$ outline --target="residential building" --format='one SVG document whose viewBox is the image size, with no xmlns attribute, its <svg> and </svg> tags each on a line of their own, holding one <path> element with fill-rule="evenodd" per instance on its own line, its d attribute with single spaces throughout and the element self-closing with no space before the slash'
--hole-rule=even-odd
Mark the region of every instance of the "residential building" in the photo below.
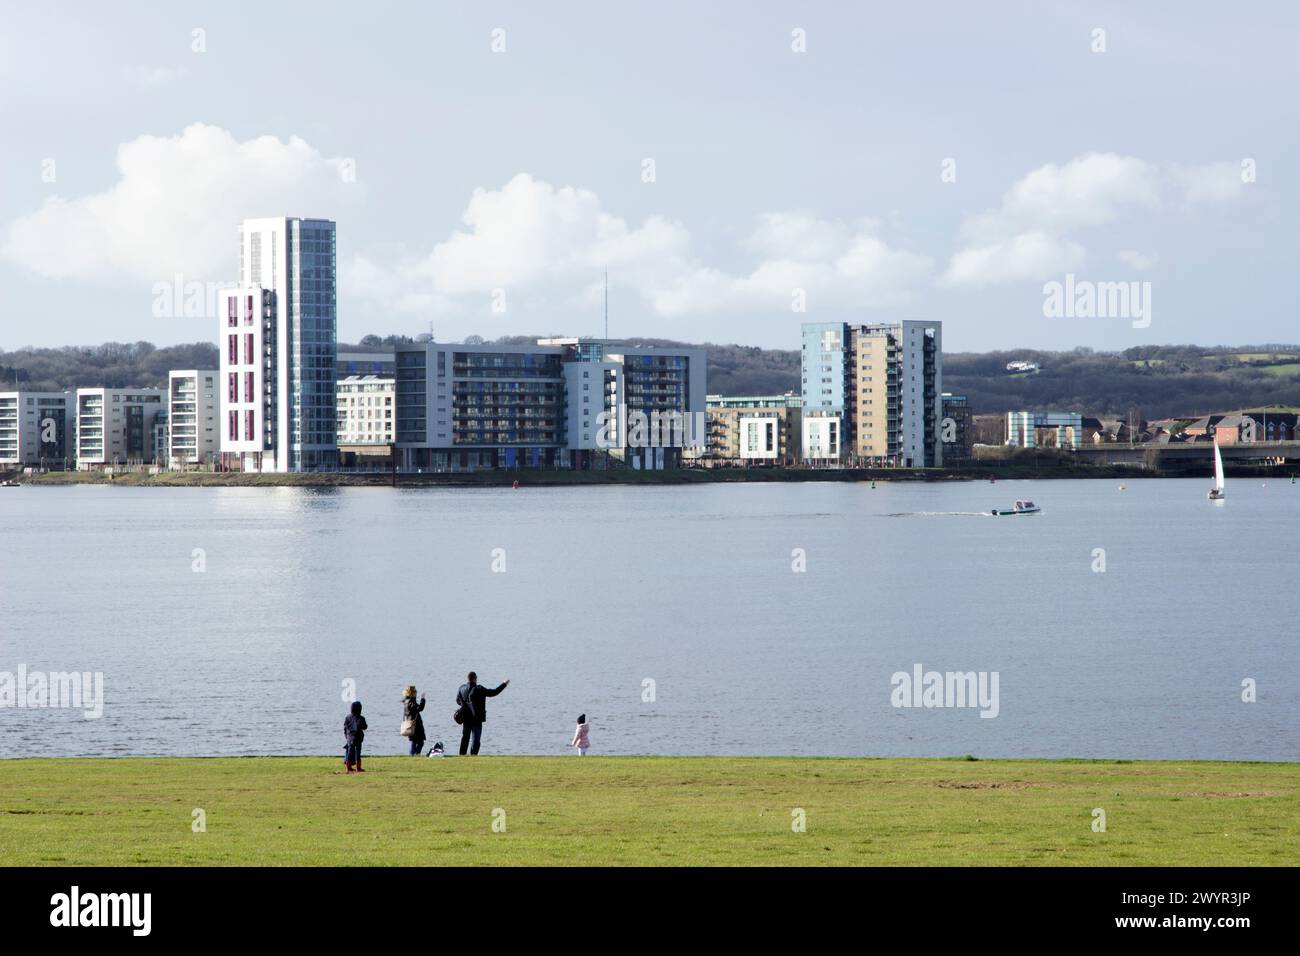
<svg viewBox="0 0 1300 956">
<path fill-rule="evenodd" d="M 395 378 L 368 374 L 347 376 L 337 383 L 337 439 L 339 447 L 359 445 L 392 445 L 396 437 L 395 400 L 396 395 Z"/>
<path fill-rule="evenodd" d="M 75 432 L 75 392 L 60 392 L 0 391 L 0 468 L 51 465 L 65 466 L 75 458 L 74 436 Z"/>
<path fill-rule="evenodd" d="M 781 395 L 727 397 L 717 395 L 707 396 L 707 447 L 701 456 L 711 464 L 786 465 L 797 463 L 801 456 L 802 398 L 792 393 Z"/>
<path fill-rule="evenodd" d="M 205 370 L 173 370 L 169 373 L 168 394 L 168 424 L 169 435 L 165 462 L 170 469 L 212 465 L 220 455 L 221 393 L 218 386 L 220 370 Z"/>
<path fill-rule="evenodd" d="M 294 472 L 333 468 L 337 464 L 336 417 L 337 300 L 335 223 L 329 220 L 286 217 L 244 220 L 240 233 L 240 288 L 221 292 L 219 341 L 224 415 L 220 443 L 223 466 L 240 470 Z"/>
<path fill-rule="evenodd" d="M 846 360 L 846 344 L 849 340 L 849 329 L 846 323 L 804 323 L 802 327 L 801 355 L 802 403 L 801 458 L 809 464 L 838 464 L 845 454 L 844 445 L 848 422 L 848 364 Z"/>
<path fill-rule="evenodd" d="M 940 430 L 943 447 L 943 463 L 949 465 L 969 461 L 973 456 L 974 431 L 970 406 L 967 397 L 944 392 L 942 396 L 942 407 L 943 417 Z"/>
<path fill-rule="evenodd" d="M 166 391 L 154 388 L 79 388 L 76 392 L 76 448 L 77 468 L 84 469 L 111 465 L 146 464 L 155 462 L 154 427 L 158 415 L 166 409 Z"/>
<path fill-rule="evenodd" d="M 604 454 L 634 469 L 658 470 L 680 466 L 687 450 L 705 446 L 707 359 L 705 350 L 685 347 L 635 346 L 620 340 L 585 338 L 541 338 L 537 346 L 562 348 L 566 383 L 566 446 L 572 454 L 572 467 L 588 468 Z"/>
<path fill-rule="evenodd" d="M 671 433 L 672 415 L 689 424 L 691 413 L 699 413 L 699 442 L 703 441 L 705 359 L 703 350 L 635 347 L 612 341 L 589 339 L 549 339 L 530 345 L 416 343 L 396 347 L 396 435 L 398 466 L 407 469 L 460 470 L 525 467 L 588 468 L 616 458 L 635 468 L 675 467 L 690 437 Z"/>
<path fill-rule="evenodd" d="M 812 464 L 842 463 L 905 467 L 937 467 L 943 463 L 943 444 L 939 425 L 942 415 L 942 346 L 940 322 L 908 321 L 862 324 L 808 323 L 803 326 L 802 357 L 803 413 L 803 459 Z"/>
<path fill-rule="evenodd" d="M 1081 414 L 1068 412 L 1048 412 L 1014 411 L 1007 414 L 1007 445 L 1022 447 L 1050 447 L 1078 449 L 1083 441 L 1083 419 Z"/>
</svg>

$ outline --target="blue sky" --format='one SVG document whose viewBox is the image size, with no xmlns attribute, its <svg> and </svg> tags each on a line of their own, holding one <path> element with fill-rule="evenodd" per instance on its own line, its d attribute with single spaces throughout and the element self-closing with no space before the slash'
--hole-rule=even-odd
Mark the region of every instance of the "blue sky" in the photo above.
<svg viewBox="0 0 1300 956">
<path fill-rule="evenodd" d="M 285 213 L 338 220 L 340 337 L 433 330 L 439 339 L 526 333 L 600 333 L 602 270 L 610 270 L 611 333 L 795 348 L 801 320 L 942 319 L 947 350 L 1296 341 L 1296 327 L 1298 33 L 1299 19 L 1289 4 L 915 3 L 532 4 L 321 3 L 20 6 L 0 24 L 0 278 L 8 292 L 0 348 L 146 339 L 162 344 L 215 338 L 214 318 L 159 313 L 160 285 L 234 281 L 238 220 Z M 1043 286 L 1067 275 L 1098 282 L 1150 282 L 1151 324 L 1143 329 L 1122 318 L 1045 318 Z"/>
</svg>

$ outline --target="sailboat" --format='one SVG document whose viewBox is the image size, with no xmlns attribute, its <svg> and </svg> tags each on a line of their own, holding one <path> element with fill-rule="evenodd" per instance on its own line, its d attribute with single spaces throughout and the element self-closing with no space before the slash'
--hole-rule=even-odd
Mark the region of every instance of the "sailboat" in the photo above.
<svg viewBox="0 0 1300 956">
<path fill-rule="evenodd" d="M 1225 498 L 1225 485 L 1222 459 L 1217 440 L 1214 443 L 1214 468 L 1215 472 L 1214 485 L 1210 490 L 1206 496 L 1211 500 L 1221 500 Z"/>
</svg>

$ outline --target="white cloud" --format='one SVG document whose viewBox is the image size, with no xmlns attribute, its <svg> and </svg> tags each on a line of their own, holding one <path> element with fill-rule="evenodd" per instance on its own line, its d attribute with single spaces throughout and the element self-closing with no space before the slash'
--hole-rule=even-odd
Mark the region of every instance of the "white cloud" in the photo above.
<svg viewBox="0 0 1300 956">
<path fill-rule="evenodd" d="M 1081 268 L 1087 253 L 1078 243 L 1060 238 L 1043 231 L 1020 232 L 1003 240 L 965 248 L 954 254 L 941 280 L 944 284 L 961 285 L 978 285 L 1011 280 L 1033 279 L 1046 275 Z"/>
<path fill-rule="evenodd" d="M 1154 254 L 1147 255 L 1131 248 L 1117 252 L 1117 258 L 1126 265 L 1137 271 L 1149 271 L 1158 263 L 1158 256 Z"/>
<path fill-rule="evenodd" d="M 1164 207 L 1176 193 L 1189 202 L 1230 200 L 1239 190 L 1230 187 L 1228 170 L 1241 186 L 1236 165 L 1223 163 L 1195 166 L 1163 165 L 1109 153 L 1088 153 L 1062 165 L 1048 164 L 1034 170 L 1015 183 L 1003 197 L 998 208 L 970 218 L 962 229 L 964 246 L 952 256 L 940 282 L 947 285 L 979 285 L 1012 280 L 1033 280 L 1079 268 L 1086 259 L 1086 248 L 1071 235 L 1085 229 L 1109 225 L 1135 212 L 1155 213 Z"/>
<path fill-rule="evenodd" d="M 11 222 L 0 255 L 46 278 L 101 279 L 121 275 L 153 281 L 170 280 L 175 273 L 206 280 L 229 279 L 237 266 L 237 228 L 243 218 L 283 214 L 331 217 L 362 188 L 356 183 L 344 183 L 338 172 L 340 160 L 326 158 L 303 140 L 292 136 L 286 143 L 269 135 L 241 142 L 221 128 L 195 123 L 175 137 L 142 136 L 119 147 L 116 160 L 118 180 L 105 191 L 78 198 L 51 197 L 37 211 Z"/>
<path fill-rule="evenodd" d="M 666 317 L 722 311 L 790 309 L 794 289 L 804 289 L 811 307 L 884 307 L 907 301 L 912 289 L 929 278 L 933 262 L 922 255 L 891 248 L 875 234 L 876 224 L 868 219 L 851 225 L 837 220 L 822 220 L 801 212 L 763 214 L 742 247 L 759 260 L 752 270 L 737 275 L 703 263 L 691 252 L 691 236 L 685 225 L 652 215 L 637 227 L 603 209 L 598 197 L 589 190 L 554 186 L 520 173 L 498 190 L 476 189 L 462 218 L 465 227 L 437 244 L 429 255 L 381 268 L 370 259 L 357 260 L 350 290 L 379 296 L 386 307 L 433 302 L 449 310 L 467 296 L 481 304 L 493 289 L 591 304 L 599 293 L 601 273 L 608 267 L 614 282 L 637 293 L 655 312 Z"/>
</svg>

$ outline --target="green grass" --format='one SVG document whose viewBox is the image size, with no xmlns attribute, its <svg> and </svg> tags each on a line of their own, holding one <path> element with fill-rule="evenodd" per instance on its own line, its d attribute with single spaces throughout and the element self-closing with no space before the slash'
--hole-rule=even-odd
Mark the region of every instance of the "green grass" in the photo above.
<svg viewBox="0 0 1300 956">
<path fill-rule="evenodd" d="M 346 775 L 332 758 L 32 759 L 0 762 L 0 861 L 10 865 L 444 864 L 506 865 L 655 864 L 834 864 L 1295 865 L 1300 859 L 1300 765 L 1277 763 L 1014 761 L 895 759 L 572 757 L 372 758 L 361 775 Z M 1092 810 L 1101 807 L 1106 813 L 1106 833 L 1092 831 Z M 806 811 L 806 833 L 791 832 L 794 808 Z M 193 809 L 206 813 L 206 832 L 192 832 Z M 494 810 L 505 811 L 506 832 L 492 832 Z"/>
</svg>

